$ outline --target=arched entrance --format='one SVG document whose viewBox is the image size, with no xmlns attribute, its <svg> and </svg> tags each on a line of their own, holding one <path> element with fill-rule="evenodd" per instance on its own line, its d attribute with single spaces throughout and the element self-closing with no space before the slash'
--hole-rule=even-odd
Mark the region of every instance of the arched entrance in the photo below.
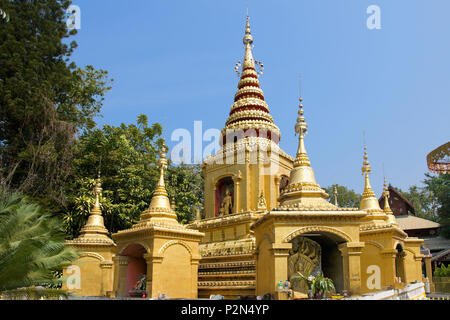
<svg viewBox="0 0 450 320">
<path fill-rule="evenodd" d="M 139 280 L 140 280 L 147 275 L 147 264 L 144 255 L 146 253 L 146 249 L 142 245 L 138 244 L 131 244 L 124 249 L 120 255 L 128 257 L 128 263 L 126 273 L 126 283 L 125 296 L 141 297 L 143 293 L 141 287 L 136 291 L 136 286 Z M 147 281 L 143 280 L 144 284 Z"/>
<path fill-rule="evenodd" d="M 397 244 L 396 248 L 397 254 L 396 252 L 395 263 L 395 271 L 396 277 L 398 282 L 405 282 L 405 272 L 404 259 L 406 255 L 406 253 L 401 245 L 402 244 Z"/>
<path fill-rule="evenodd" d="M 298 235 L 291 240 L 292 248 L 289 253 L 288 262 L 288 273 L 289 279 L 298 272 L 302 273 L 304 276 L 313 275 L 317 275 L 322 272 L 325 277 L 332 279 L 337 292 L 342 292 L 344 289 L 344 280 L 343 259 L 338 245 L 347 241 L 334 234 L 323 232 L 309 232 Z M 307 293 L 307 285 L 305 281 L 291 281 L 293 289 L 298 292 Z"/>
</svg>

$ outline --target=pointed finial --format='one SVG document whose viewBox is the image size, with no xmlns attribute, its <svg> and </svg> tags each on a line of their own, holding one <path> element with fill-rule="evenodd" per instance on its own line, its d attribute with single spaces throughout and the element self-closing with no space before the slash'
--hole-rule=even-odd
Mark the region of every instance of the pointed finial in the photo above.
<svg viewBox="0 0 450 320">
<path fill-rule="evenodd" d="M 164 171 L 167 167 L 168 161 L 167 163 L 166 155 L 167 149 L 165 145 L 165 139 L 163 139 L 163 145 L 160 152 L 160 157 L 158 162 L 160 169 L 160 177 L 158 185 L 163 186 L 165 185 L 164 180 Z"/>
<path fill-rule="evenodd" d="M 371 172 L 371 167 L 368 159 L 367 150 L 366 146 L 364 146 L 364 158 L 363 165 L 361 169 L 362 173 L 365 178 L 365 182 L 364 189 L 360 206 L 360 209 L 370 210 L 381 211 L 381 209 L 379 205 L 378 200 L 375 196 L 375 194 L 372 189 L 370 183 L 369 175 Z"/>
<path fill-rule="evenodd" d="M 384 186 L 383 190 L 384 190 L 383 194 L 384 198 L 384 212 L 387 214 L 393 214 L 393 213 L 390 207 L 389 203 L 389 199 L 390 195 L 386 182 L 386 177 L 384 177 Z"/>
<path fill-rule="evenodd" d="M 202 219 L 201 211 L 200 208 L 196 207 L 195 209 L 196 215 L 196 221 L 201 221 Z"/>
<path fill-rule="evenodd" d="M 102 191 L 101 184 L 100 174 L 100 170 L 99 169 L 98 174 L 94 188 L 95 201 L 93 209 L 91 210 L 91 214 L 96 215 L 101 215 L 101 211 L 99 199 L 100 196 Z"/>
<path fill-rule="evenodd" d="M 176 208 L 175 197 L 172 197 L 171 200 L 171 209 L 174 211 L 176 211 Z"/>
<path fill-rule="evenodd" d="M 108 236 L 108 231 L 104 225 L 104 219 L 101 211 L 99 198 L 102 191 L 100 175 L 100 171 L 99 170 L 95 185 L 93 189 L 95 196 L 95 202 L 94 206 L 91 211 L 87 221 L 83 228 L 80 231 L 80 236 L 76 239 L 81 242 L 86 241 L 83 239 L 89 239 L 89 243 L 94 243 L 99 240 L 102 243 L 107 243 L 112 244 L 113 242 Z"/>
<path fill-rule="evenodd" d="M 362 175 L 371 173 L 371 167 L 368 158 L 367 152 L 367 148 L 364 144 L 364 158 L 362 170 Z"/>
<path fill-rule="evenodd" d="M 246 21 L 246 25 L 245 34 L 243 40 L 244 45 L 251 45 L 253 42 L 253 38 L 251 34 L 251 32 L 249 20 L 249 16 L 247 15 Z"/>
<path fill-rule="evenodd" d="M 334 203 L 337 207 L 338 205 L 338 195 L 337 186 L 335 183 L 334 188 Z"/>
<path fill-rule="evenodd" d="M 297 122 L 295 126 L 295 130 L 296 134 L 299 133 L 301 137 L 304 134 L 306 134 L 308 126 L 305 120 L 302 101 L 303 101 L 302 95 L 301 84 L 301 73 L 299 76 L 300 89 L 299 106 L 299 108 Z"/>
<path fill-rule="evenodd" d="M 307 154 L 304 141 L 304 137 L 307 132 L 308 127 L 305 120 L 302 101 L 304 101 L 300 95 L 299 102 L 299 108 L 297 121 L 295 127 L 295 132 L 299 134 L 299 141 L 297 153 L 295 163 L 294 161 L 294 166 L 310 166 L 310 162 Z"/>
</svg>

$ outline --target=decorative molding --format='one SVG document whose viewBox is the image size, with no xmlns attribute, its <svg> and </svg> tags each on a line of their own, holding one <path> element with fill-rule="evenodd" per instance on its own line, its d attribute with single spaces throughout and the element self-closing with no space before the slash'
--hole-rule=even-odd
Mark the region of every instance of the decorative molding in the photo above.
<svg viewBox="0 0 450 320">
<path fill-rule="evenodd" d="M 284 238 L 282 242 L 285 243 L 289 242 L 296 237 L 301 235 L 302 234 L 312 232 L 324 232 L 331 233 L 340 237 L 346 241 L 347 242 L 353 242 L 352 238 L 346 233 L 338 229 L 332 227 L 322 226 L 310 226 L 306 227 L 302 227 L 292 232 Z"/>
<path fill-rule="evenodd" d="M 364 242 L 368 244 L 371 244 L 377 247 L 382 250 L 384 250 L 384 246 L 382 245 L 378 242 L 370 240 L 365 240 Z"/>
<path fill-rule="evenodd" d="M 113 261 L 103 261 L 100 263 L 100 267 L 103 269 L 112 269 L 114 264 Z"/>
<path fill-rule="evenodd" d="M 161 255 L 163 255 L 166 250 L 171 246 L 176 245 L 181 245 L 186 248 L 192 258 L 192 250 L 188 244 L 183 241 L 179 240 L 171 240 L 164 243 L 164 245 L 159 249 L 158 253 Z"/>
<path fill-rule="evenodd" d="M 97 253 L 93 252 L 85 252 L 81 253 L 81 254 L 79 258 L 88 257 L 94 258 L 102 262 L 105 261 L 104 257 L 101 255 Z"/>
</svg>

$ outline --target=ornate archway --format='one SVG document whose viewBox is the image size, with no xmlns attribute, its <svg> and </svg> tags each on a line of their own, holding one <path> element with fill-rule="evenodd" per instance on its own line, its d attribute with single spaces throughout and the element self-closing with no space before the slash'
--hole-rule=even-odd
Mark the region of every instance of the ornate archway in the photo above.
<svg viewBox="0 0 450 320">
<path fill-rule="evenodd" d="M 335 228 L 323 226 L 313 226 L 311 227 L 302 227 L 292 232 L 285 237 L 283 241 L 292 243 L 292 248 L 289 253 L 288 260 L 288 272 L 289 280 L 293 279 L 300 274 L 305 277 L 312 275 L 316 276 L 322 272 L 325 277 L 332 278 L 337 292 L 344 290 L 344 267 L 343 258 L 339 249 L 339 245 L 352 241 L 351 237 L 343 231 Z M 308 290 L 306 281 L 291 281 L 293 289 L 298 292 L 307 293 Z"/>
</svg>

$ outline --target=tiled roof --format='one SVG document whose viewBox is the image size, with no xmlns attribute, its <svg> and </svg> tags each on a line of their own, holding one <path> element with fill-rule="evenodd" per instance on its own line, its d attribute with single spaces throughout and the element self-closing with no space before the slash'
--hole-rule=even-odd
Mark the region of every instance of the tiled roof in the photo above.
<svg viewBox="0 0 450 320">
<path fill-rule="evenodd" d="M 396 219 L 397 223 L 399 224 L 400 228 L 406 231 L 407 230 L 425 229 L 438 228 L 441 226 L 437 223 L 430 220 L 425 219 L 410 215 L 406 216 L 406 215 L 402 216 L 397 216 Z"/>
<path fill-rule="evenodd" d="M 424 245 L 431 250 L 442 250 L 449 249 L 450 247 L 450 239 L 446 239 L 442 237 L 438 236 L 436 237 L 424 237 Z"/>
</svg>

